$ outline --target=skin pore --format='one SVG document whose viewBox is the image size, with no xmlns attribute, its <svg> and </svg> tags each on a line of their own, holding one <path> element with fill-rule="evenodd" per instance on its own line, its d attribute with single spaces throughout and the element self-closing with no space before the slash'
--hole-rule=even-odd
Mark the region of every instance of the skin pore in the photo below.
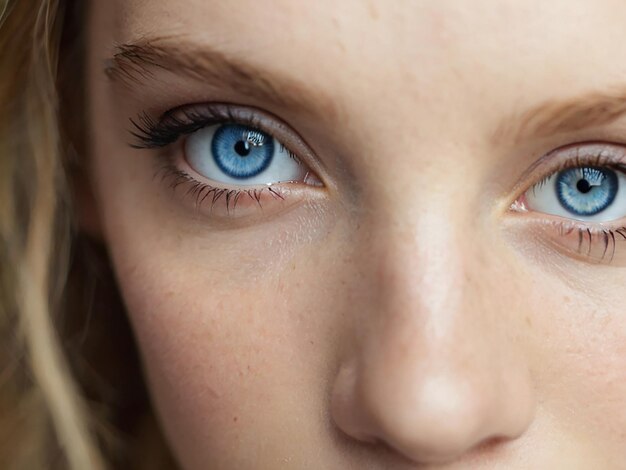
<svg viewBox="0 0 626 470">
<path fill-rule="evenodd" d="M 619 468 L 626 456 L 626 319 L 622 286 L 626 284 L 626 236 L 620 236 L 626 211 L 608 221 L 583 221 L 534 207 L 529 192 L 553 173 L 576 164 L 614 168 L 626 160 L 626 60 L 626 3 L 616 0 L 440 1 L 234 1 L 95 0 L 89 17 L 88 72 L 90 173 L 96 204 L 81 211 L 94 215 L 109 252 L 140 348 L 150 389 L 163 429 L 183 469 L 356 469 Z M 217 121 L 253 123 L 296 155 L 302 179 L 240 189 L 246 182 L 217 184 L 193 165 L 192 149 L 208 149 L 201 135 Z M 209 114 L 214 120 L 203 126 L 185 120 Z M 188 125 L 183 135 L 173 136 L 172 125 Z"/>
</svg>

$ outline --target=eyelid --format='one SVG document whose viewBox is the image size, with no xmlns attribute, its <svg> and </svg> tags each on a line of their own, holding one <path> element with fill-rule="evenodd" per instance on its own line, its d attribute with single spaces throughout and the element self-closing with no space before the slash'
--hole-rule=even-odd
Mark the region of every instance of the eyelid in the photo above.
<svg viewBox="0 0 626 470">
<path fill-rule="evenodd" d="M 626 252 L 624 248 L 626 244 L 626 228 L 624 220 L 609 224 L 589 223 L 536 212 L 530 212 L 520 217 L 511 217 L 507 219 L 505 226 L 512 237 L 521 236 L 525 243 L 530 239 L 535 240 L 547 247 L 553 248 L 556 252 L 579 261 L 612 265 L 617 266 L 626 266 Z"/>
<path fill-rule="evenodd" d="M 211 102 L 183 105 L 169 110 L 156 120 L 146 113 L 140 114 L 136 119 L 131 119 L 132 129 L 131 134 L 138 142 L 132 146 L 140 148 L 147 148 L 164 147 L 175 142 L 172 136 L 174 132 L 185 135 L 190 134 L 202 128 L 212 125 L 230 122 L 243 124 L 260 129 L 278 140 L 287 148 L 298 155 L 314 156 L 314 153 L 303 137 L 296 132 L 282 119 L 270 113 L 257 108 L 237 105 L 228 103 Z M 154 134 L 164 139 L 160 141 L 152 141 Z"/>
<path fill-rule="evenodd" d="M 606 167 L 626 173 L 626 145 L 602 142 L 580 142 L 557 148 L 549 152 L 539 159 L 527 170 L 523 173 L 515 187 L 513 193 L 514 197 L 509 206 L 510 207 L 529 189 L 554 174 L 566 169 L 584 166 L 591 166 Z"/>
<path fill-rule="evenodd" d="M 180 168 L 174 163 L 167 160 L 157 162 L 155 178 L 169 187 L 174 195 L 177 206 L 190 210 L 189 214 L 201 220 L 206 217 L 206 222 L 210 222 L 213 228 L 240 228 L 271 220 L 275 217 L 288 212 L 292 209 L 302 205 L 304 200 L 314 203 L 324 198 L 323 193 L 301 185 L 270 185 L 263 187 L 252 187 L 245 189 L 216 186 Z"/>
</svg>

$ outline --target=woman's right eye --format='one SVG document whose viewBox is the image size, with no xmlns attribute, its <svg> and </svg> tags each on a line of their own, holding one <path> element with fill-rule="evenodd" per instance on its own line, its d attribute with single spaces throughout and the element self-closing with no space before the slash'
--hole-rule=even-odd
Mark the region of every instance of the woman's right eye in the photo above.
<svg viewBox="0 0 626 470">
<path fill-rule="evenodd" d="M 305 182 L 310 170 L 303 164 L 278 140 L 259 129 L 235 123 L 225 123 L 205 127 L 188 136 L 184 145 L 185 159 L 189 166 L 200 175 L 214 183 L 224 184 L 233 187 L 262 186 L 291 182 Z"/>
</svg>

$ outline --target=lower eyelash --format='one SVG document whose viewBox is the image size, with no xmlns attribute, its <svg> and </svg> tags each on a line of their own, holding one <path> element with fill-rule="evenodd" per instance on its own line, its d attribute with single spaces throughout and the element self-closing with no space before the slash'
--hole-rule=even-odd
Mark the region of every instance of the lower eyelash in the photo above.
<svg viewBox="0 0 626 470">
<path fill-rule="evenodd" d="M 576 226 L 563 222 L 558 226 L 559 234 L 563 237 L 569 236 L 577 232 L 578 242 L 577 252 L 581 255 L 592 257 L 592 252 L 596 243 L 600 243 L 603 248 L 602 255 L 597 258 L 600 262 L 608 259 L 610 263 L 614 259 L 618 241 L 626 241 L 626 227 L 622 227 L 615 229 L 602 229 Z"/>
<path fill-rule="evenodd" d="M 238 203 L 242 197 L 247 197 L 256 203 L 262 210 L 262 195 L 265 191 L 277 199 L 284 200 L 284 196 L 271 187 L 244 189 L 229 189 L 217 187 L 198 181 L 190 175 L 176 167 L 173 163 L 167 161 L 160 166 L 155 174 L 155 178 L 160 178 L 163 183 L 167 183 L 170 189 L 174 191 L 182 185 L 190 185 L 185 194 L 186 197 L 193 197 L 197 208 L 201 207 L 203 204 L 210 203 L 211 211 L 216 203 L 223 202 L 226 204 L 227 213 L 234 211 Z"/>
</svg>

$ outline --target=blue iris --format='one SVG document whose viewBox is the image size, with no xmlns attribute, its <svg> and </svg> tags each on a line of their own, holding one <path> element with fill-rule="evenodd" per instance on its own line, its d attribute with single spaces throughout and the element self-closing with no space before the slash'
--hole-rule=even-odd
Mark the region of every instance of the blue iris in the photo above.
<svg viewBox="0 0 626 470">
<path fill-rule="evenodd" d="M 274 155 L 274 143 L 272 137 L 256 129 L 236 124 L 224 124 L 215 131 L 211 145 L 212 155 L 217 166 L 229 177 L 237 179 L 246 179 L 256 176 L 268 168 Z"/>
<path fill-rule="evenodd" d="M 580 167 L 562 171 L 556 177 L 556 190 L 559 201 L 564 208 L 571 213 L 578 216 L 593 216 L 603 211 L 611 205 L 615 199 L 618 191 L 618 178 L 615 172 L 609 169 L 592 167 Z"/>
</svg>

